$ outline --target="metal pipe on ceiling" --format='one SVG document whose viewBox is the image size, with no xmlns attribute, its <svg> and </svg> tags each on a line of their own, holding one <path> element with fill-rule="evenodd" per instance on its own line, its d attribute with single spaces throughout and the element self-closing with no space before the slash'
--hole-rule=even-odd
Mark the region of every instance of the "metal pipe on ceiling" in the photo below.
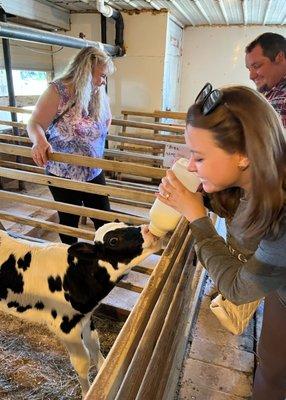
<svg viewBox="0 0 286 400">
<path fill-rule="evenodd" d="M 103 15 L 108 18 L 112 17 L 113 12 L 114 10 L 111 6 L 103 4 L 106 2 L 103 0 L 97 0 L 96 3 L 96 7 L 99 12 Z"/>
<path fill-rule="evenodd" d="M 102 44 L 102 43 L 63 35 L 42 30 L 5 22 L 0 22 L 0 37 L 13 39 L 46 44 L 51 45 L 56 45 L 73 48 L 81 48 L 89 46 L 97 47 L 103 50 L 111 56 L 123 56 L 122 48 L 117 45 Z"/>
<path fill-rule="evenodd" d="M 97 8 L 97 9 L 104 17 L 111 18 L 115 21 L 115 45 L 120 47 L 121 48 L 121 52 L 120 56 L 124 56 L 125 52 L 123 35 L 124 29 L 124 23 L 122 15 L 119 11 L 114 9 L 110 6 L 105 4 L 104 0 L 97 0 L 96 4 Z"/>
<path fill-rule="evenodd" d="M 101 15 L 101 42 L 104 44 L 108 43 L 107 42 L 107 29 L 106 18 L 102 13 Z"/>
</svg>

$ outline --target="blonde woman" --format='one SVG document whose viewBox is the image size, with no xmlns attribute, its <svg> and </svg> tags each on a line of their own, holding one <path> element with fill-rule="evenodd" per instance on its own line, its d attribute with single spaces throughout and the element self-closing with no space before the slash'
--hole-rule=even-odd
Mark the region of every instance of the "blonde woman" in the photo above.
<svg viewBox="0 0 286 400">
<path fill-rule="evenodd" d="M 207 84 L 199 94 L 195 102 L 189 109 L 187 114 L 185 140 L 192 153 L 188 169 L 197 174 L 201 181 L 204 193 L 190 193 L 169 170 L 159 187 L 161 201 L 177 210 L 189 220 L 191 229 L 195 239 L 195 246 L 198 257 L 209 273 L 218 289 L 225 298 L 238 305 L 248 303 L 265 297 L 263 324 L 258 353 L 258 366 L 255 376 L 253 394 L 253 400 L 284 400 L 286 393 L 286 206 L 286 134 L 276 112 L 262 95 L 247 87 L 237 86 L 213 90 L 211 85 Z M 229 220 L 229 236 L 227 242 L 217 234 L 206 212 L 205 205 Z M 238 256 L 243 251 L 244 257 Z"/>
<path fill-rule="evenodd" d="M 107 54 L 95 47 L 86 47 L 81 50 L 71 62 L 66 71 L 61 77 L 51 83 L 39 99 L 27 127 L 28 134 L 33 143 L 32 156 L 35 163 L 39 166 L 45 166 L 47 175 L 55 176 L 74 180 L 100 184 L 105 184 L 104 172 L 100 169 L 77 166 L 52 161 L 48 161 L 49 155 L 52 151 L 76 154 L 99 158 L 103 156 L 105 140 L 111 121 L 111 115 L 109 103 L 104 87 L 108 76 L 114 72 L 114 66 L 112 60 Z M 77 205 L 82 205 L 103 210 L 110 211 L 109 197 L 54 187 L 50 187 L 54 200 Z M 79 220 L 79 216 L 71 214 L 59 212 L 60 223 L 77 228 Z M 61 233 L 61 241 L 68 244 L 74 243 L 77 239 Z M 93 219 L 95 229 L 102 225 L 104 221 Z"/>
</svg>

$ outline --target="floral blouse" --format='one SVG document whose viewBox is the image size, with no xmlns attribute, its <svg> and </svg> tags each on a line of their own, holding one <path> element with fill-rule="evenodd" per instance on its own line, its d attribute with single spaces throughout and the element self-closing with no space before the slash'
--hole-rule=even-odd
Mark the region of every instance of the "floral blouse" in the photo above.
<svg viewBox="0 0 286 400">
<path fill-rule="evenodd" d="M 102 93 L 102 98 L 104 102 L 100 120 L 96 121 L 84 112 L 80 118 L 76 117 L 74 106 L 60 118 L 56 123 L 52 123 L 48 128 L 46 132 L 47 140 L 51 144 L 53 151 L 88 156 L 98 158 L 102 158 L 103 156 L 109 120 L 111 119 L 111 115 L 108 97 L 105 92 L 104 87 L 101 87 Z M 100 174 L 102 170 L 98 168 L 83 167 L 54 161 L 48 161 L 46 168 L 47 172 L 60 177 L 81 181 L 90 181 Z M 63 113 L 67 107 L 67 103 L 71 100 L 66 87 L 60 80 L 51 83 L 55 88 L 60 96 L 60 101 L 56 117 Z"/>
</svg>

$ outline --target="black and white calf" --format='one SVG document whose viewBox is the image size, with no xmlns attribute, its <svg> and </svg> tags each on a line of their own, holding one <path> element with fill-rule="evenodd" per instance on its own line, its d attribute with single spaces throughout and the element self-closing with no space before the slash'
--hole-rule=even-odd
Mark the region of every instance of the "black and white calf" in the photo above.
<svg viewBox="0 0 286 400">
<path fill-rule="evenodd" d="M 123 223 L 114 222 L 105 224 L 97 230 L 93 244 L 82 242 L 69 246 L 59 243 L 48 244 L 31 242 L 26 240 L 12 238 L 6 233 L 0 230 L 0 309 L 6 312 L 30 321 L 43 323 L 63 341 L 68 350 L 71 362 L 77 372 L 84 397 L 89 387 L 88 374 L 91 358 L 99 370 L 104 360 L 100 351 L 98 335 L 91 321 L 91 313 L 98 304 L 111 290 L 119 279 L 133 266 L 151 254 L 159 250 L 160 242 L 149 232 L 146 226 L 130 227 Z"/>
</svg>

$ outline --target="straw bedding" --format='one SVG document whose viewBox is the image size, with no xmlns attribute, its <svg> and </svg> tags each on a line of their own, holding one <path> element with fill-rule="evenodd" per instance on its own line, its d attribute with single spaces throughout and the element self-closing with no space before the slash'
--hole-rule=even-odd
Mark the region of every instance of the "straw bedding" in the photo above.
<svg viewBox="0 0 286 400">
<path fill-rule="evenodd" d="M 34 400 L 76 400 L 81 399 L 81 393 L 75 372 L 71 366 L 67 352 L 61 343 L 46 327 L 26 322 L 0 312 L 0 400 L 21 400 L 25 399 Z M 106 356 L 113 344 L 123 324 L 124 323 L 101 315 L 93 317 L 99 334 L 103 355 Z M 92 380 L 96 373 L 95 368 L 91 368 L 90 375 Z"/>
</svg>

